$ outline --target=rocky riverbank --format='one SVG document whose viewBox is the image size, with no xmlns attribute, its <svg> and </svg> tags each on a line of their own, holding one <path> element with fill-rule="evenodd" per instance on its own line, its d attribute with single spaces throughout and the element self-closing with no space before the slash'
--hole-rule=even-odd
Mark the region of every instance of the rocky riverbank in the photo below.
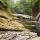
<svg viewBox="0 0 40 40">
<path fill-rule="evenodd" d="M 28 31 L 21 31 L 23 32 L 17 31 L 0 31 L 0 40 L 40 40 L 40 37 L 37 36 L 37 33 L 31 32 L 27 30 Z"/>
<path fill-rule="evenodd" d="M 0 31 L 0 40 L 40 40 L 40 37 L 37 36 L 37 33 L 31 32 L 29 31 L 31 30 L 26 30 L 25 26 L 22 24 L 24 22 L 19 22 L 17 17 L 16 19 L 16 17 L 11 15 L 10 12 L 4 11 L 0 11 L 0 29 L 6 29 L 10 30 L 8 29 L 15 30 L 17 31 Z M 10 15 L 9 16 L 9 14 L 10 14 Z M 8 19 L 5 19 L 6 18 Z M 30 24 L 31 24 L 31 23 L 30 22 Z M 25 31 L 24 32 L 24 30 L 25 30 Z"/>
</svg>

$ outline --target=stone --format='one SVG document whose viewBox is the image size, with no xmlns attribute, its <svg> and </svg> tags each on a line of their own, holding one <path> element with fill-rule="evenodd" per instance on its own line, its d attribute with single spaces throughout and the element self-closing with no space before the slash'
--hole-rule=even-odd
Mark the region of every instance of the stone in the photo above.
<svg viewBox="0 0 40 40">
<path fill-rule="evenodd" d="M 2 37 L 2 35 L 0 35 L 0 40 Z"/>
<path fill-rule="evenodd" d="M 27 30 L 25 31 L 20 31 L 22 32 L 18 31 L 20 32 L 16 31 L 5 31 L 5 33 L 4 31 L 0 32 L 0 34 L 2 37 L 1 36 L 0 40 L 38 40 L 36 39 L 40 40 L 40 37 L 37 36 L 37 33 L 31 32 Z M 4 32 L 3 34 L 2 32 L 3 32 Z"/>
<path fill-rule="evenodd" d="M 40 40 L 40 38 L 38 37 L 34 38 L 31 40 Z"/>
</svg>

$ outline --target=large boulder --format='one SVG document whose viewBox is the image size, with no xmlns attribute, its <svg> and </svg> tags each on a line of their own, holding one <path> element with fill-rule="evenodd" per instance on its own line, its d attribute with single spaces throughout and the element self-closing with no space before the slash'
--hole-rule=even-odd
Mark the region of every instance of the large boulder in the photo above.
<svg viewBox="0 0 40 40">
<path fill-rule="evenodd" d="M 23 24 L 18 22 L 16 19 L 18 18 L 15 17 L 10 15 L 13 14 L 7 11 L 0 10 L 0 29 L 6 29 L 17 30 L 24 30 L 25 28 Z"/>
</svg>

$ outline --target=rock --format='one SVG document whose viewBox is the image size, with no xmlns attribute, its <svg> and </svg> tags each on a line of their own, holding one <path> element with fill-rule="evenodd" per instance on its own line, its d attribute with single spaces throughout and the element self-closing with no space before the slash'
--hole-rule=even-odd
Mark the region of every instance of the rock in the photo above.
<svg viewBox="0 0 40 40">
<path fill-rule="evenodd" d="M 2 37 L 2 35 L 0 35 L 0 40 Z"/>
<path fill-rule="evenodd" d="M 33 38 L 32 40 L 40 40 L 40 37 L 35 37 L 37 38 Z"/>
<path fill-rule="evenodd" d="M 10 11 L 4 10 L 0 10 L 0 29 L 6 29 L 11 30 L 9 29 L 14 30 L 25 30 L 25 28 L 23 24 L 18 22 L 17 20 L 16 22 L 17 17 L 11 15 L 14 14 Z"/>
<path fill-rule="evenodd" d="M 30 32 L 31 37 L 33 38 L 37 37 L 37 33 Z"/>
<path fill-rule="evenodd" d="M 31 32 L 27 30 L 25 31 L 21 31 L 23 32 L 18 31 L 20 32 L 14 31 L 6 31 L 5 33 L 1 33 L 0 31 L 0 36 L 1 34 L 0 38 L 1 36 L 0 40 L 38 40 L 36 39 L 40 40 L 40 37 L 37 36 L 37 33 Z"/>
<path fill-rule="evenodd" d="M 2 17 L 1 17 L 0 21 L 1 19 L 0 24 L 0 29 L 3 29 L 1 28 L 6 29 L 17 30 L 15 31 L 0 31 L 0 40 L 38 40 L 36 39 L 40 40 L 40 39 L 37 35 L 37 33 L 31 32 L 29 31 L 31 30 L 27 30 L 22 23 L 19 22 L 15 20 L 14 19 L 13 17 L 15 16 L 11 16 L 10 12 L 5 11 L 1 11 L 0 14 L 1 15 L 8 18 L 9 19 L 6 19 Z M 3 14 L 2 15 L 2 13 L 3 13 Z M 22 31 L 19 31 L 20 30 Z"/>
</svg>

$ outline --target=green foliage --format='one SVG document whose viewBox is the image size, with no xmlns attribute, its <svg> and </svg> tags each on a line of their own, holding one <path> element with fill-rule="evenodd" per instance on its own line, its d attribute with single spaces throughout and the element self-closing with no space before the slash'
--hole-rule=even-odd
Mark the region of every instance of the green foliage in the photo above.
<svg viewBox="0 0 40 40">
<path fill-rule="evenodd" d="M 20 11 L 20 10 L 27 14 L 32 15 L 32 8 L 34 5 L 38 0 L 20 0 L 20 2 L 18 3 L 16 3 L 15 9 Z"/>
<path fill-rule="evenodd" d="M 8 9 L 12 10 L 16 10 L 16 11 L 25 13 L 31 15 L 32 13 L 32 8 L 34 5 L 38 0 L 21 0 L 15 4 L 14 5 L 14 1 L 13 0 L 0 0 L 1 1 L 2 1 L 2 2 L 7 4 Z M 40 5 L 39 6 L 40 8 Z"/>
<path fill-rule="evenodd" d="M 6 0 L 6 1 L 8 8 L 13 8 L 14 6 L 14 2 L 11 1 L 13 0 Z"/>
<path fill-rule="evenodd" d="M 1 2 L 5 3 L 6 0 L 0 0 Z"/>
<path fill-rule="evenodd" d="M 14 2 L 11 0 L 0 0 L 3 4 L 7 3 L 6 4 L 9 10 L 10 9 L 14 8 Z"/>
</svg>

